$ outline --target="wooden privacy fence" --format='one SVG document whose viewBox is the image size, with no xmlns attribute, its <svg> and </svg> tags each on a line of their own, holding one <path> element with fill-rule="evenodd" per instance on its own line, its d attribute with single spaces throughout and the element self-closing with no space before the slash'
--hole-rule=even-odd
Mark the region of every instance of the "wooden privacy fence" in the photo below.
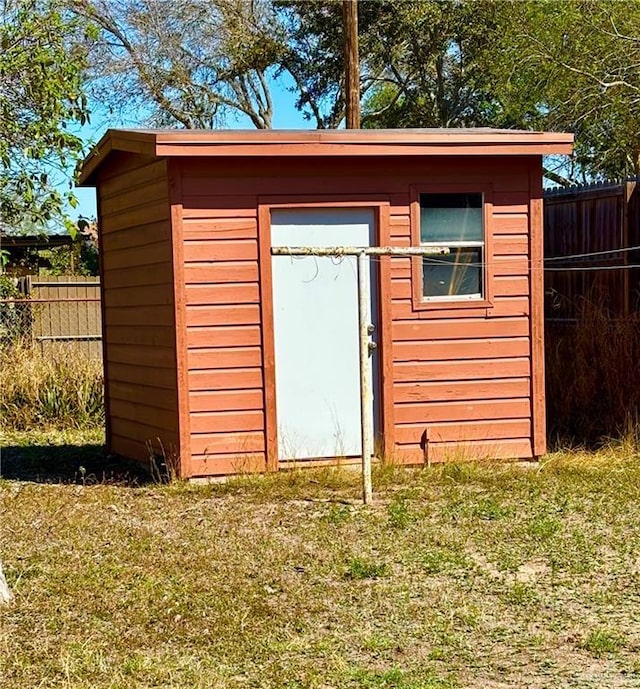
<svg viewBox="0 0 640 689">
<path fill-rule="evenodd" d="M 0 304 L 0 338 L 5 341 L 19 339 L 31 341 L 45 352 L 53 347 L 64 344 L 74 351 L 96 359 L 102 357 L 101 334 L 100 286 L 98 277 L 70 276 L 28 276 L 19 280 L 19 288 L 25 298 L 4 299 Z"/>
<path fill-rule="evenodd" d="M 545 318 L 552 321 L 574 320 L 578 317 L 579 310 L 586 300 L 605 310 L 613 317 L 623 317 L 640 310 L 640 269 L 627 267 L 640 264 L 640 250 L 627 250 L 640 244 L 640 176 L 623 181 L 546 191 L 544 197 L 545 288 Z M 565 255 L 576 257 L 561 260 Z"/>
</svg>

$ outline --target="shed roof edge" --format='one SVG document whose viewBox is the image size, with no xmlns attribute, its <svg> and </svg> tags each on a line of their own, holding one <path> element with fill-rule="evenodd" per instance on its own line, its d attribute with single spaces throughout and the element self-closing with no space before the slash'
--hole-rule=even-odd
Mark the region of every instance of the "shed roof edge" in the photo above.
<svg viewBox="0 0 640 689">
<path fill-rule="evenodd" d="M 142 130 L 112 129 L 107 131 L 94 150 L 82 163 L 79 185 L 91 186 L 93 174 L 113 150 L 143 155 L 169 157 L 185 155 L 254 157 L 266 154 L 280 157 L 323 156 L 450 155 L 454 154 L 535 155 L 572 152 L 574 134 L 480 128 L 472 129 L 334 130 Z"/>
</svg>

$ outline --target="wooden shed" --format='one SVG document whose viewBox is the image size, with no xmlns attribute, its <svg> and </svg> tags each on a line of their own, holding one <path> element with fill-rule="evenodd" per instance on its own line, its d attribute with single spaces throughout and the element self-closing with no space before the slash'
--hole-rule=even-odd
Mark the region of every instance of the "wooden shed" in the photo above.
<svg viewBox="0 0 640 689">
<path fill-rule="evenodd" d="M 376 454 L 401 463 L 482 458 L 532 458 L 545 453 L 542 237 L 542 154 L 570 153 L 573 137 L 567 134 L 488 130 L 238 131 L 110 130 L 85 162 L 80 184 L 98 187 L 108 451 L 147 462 L 150 444 L 178 462 L 183 477 L 198 477 L 361 460 L 358 363 L 358 301 L 354 259 L 349 256 L 273 256 L 272 247 L 432 247 L 443 250 L 440 256 L 368 256 L 367 278 L 371 291 L 372 375 Z"/>
</svg>

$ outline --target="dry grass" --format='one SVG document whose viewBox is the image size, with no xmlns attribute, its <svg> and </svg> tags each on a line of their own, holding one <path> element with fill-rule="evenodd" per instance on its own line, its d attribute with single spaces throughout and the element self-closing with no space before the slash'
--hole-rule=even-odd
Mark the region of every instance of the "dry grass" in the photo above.
<svg viewBox="0 0 640 689">
<path fill-rule="evenodd" d="M 52 347 L 45 353 L 36 347 L 18 344 L 13 346 L 0 348 L 0 422 L 3 430 L 14 429 L 21 430 L 49 425 L 65 428 L 99 427 L 104 423 L 102 362 L 90 359 L 64 346 Z"/>
<path fill-rule="evenodd" d="M 336 471 L 294 472 L 259 478 L 243 478 L 217 486 L 42 485 L 10 481 L 0 482 L 0 552 L 16 600 L 0 611 L 0 673 L 3 689 L 44 686 L 109 688 L 176 687 L 348 687 L 418 689 L 457 687 L 640 687 L 640 623 L 640 454 L 631 443 L 592 454 L 556 454 L 537 466 L 453 464 L 420 471 L 404 471 L 388 466 L 375 470 L 376 504 L 369 509 L 358 505 L 358 474 Z"/>
<path fill-rule="evenodd" d="M 626 318 L 612 320 L 603 309 L 585 301 L 581 307 L 578 324 L 549 324 L 546 329 L 546 391 L 549 431 L 552 437 L 583 444 L 598 445 L 603 439 L 623 436 L 637 428 L 640 436 L 640 314 L 632 314 Z"/>
</svg>

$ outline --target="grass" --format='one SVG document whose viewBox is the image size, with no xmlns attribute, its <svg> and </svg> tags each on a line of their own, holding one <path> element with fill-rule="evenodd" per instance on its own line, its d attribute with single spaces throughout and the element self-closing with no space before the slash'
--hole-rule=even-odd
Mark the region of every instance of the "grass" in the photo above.
<svg viewBox="0 0 640 689">
<path fill-rule="evenodd" d="M 545 329 L 546 367 L 546 388 L 548 431 L 552 437 L 597 446 L 606 437 L 623 437 L 631 432 L 640 437 L 640 313 L 633 313 L 626 317 L 614 319 L 603 309 L 584 299 L 578 310 L 578 322 L 573 324 L 547 322 Z"/>
<path fill-rule="evenodd" d="M 592 654 L 597 657 L 601 657 L 617 653 L 620 649 L 624 647 L 624 638 L 617 633 L 606 630 L 598 629 L 590 633 L 583 643 L 583 647 Z"/>
<path fill-rule="evenodd" d="M 101 361 L 90 359 L 63 345 L 49 347 L 44 353 L 36 346 L 17 344 L 8 347 L 4 345 L 0 348 L 0 426 L 5 431 L 9 429 L 20 430 L 45 426 L 52 426 L 56 428 L 100 428 L 104 423 L 104 412 L 103 377 Z"/>
<path fill-rule="evenodd" d="M 336 470 L 296 471 L 258 478 L 242 477 L 222 485 L 142 484 L 121 473 L 87 482 L 77 469 L 93 457 L 94 434 L 87 450 L 74 444 L 84 440 L 78 431 L 51 441 L 12 434 L 11 446 L 38 454 L 41 465 L 61 447 L 73 455 L 66 485 L 0 479 L 0 554 L 16 600 L 0 610 L 0 673 L 3 689 L 43 686 L 73 688 L 219 687 L 374 688 L 413 689 L 479 687 L 640 687 L 638 607 L 640 603 L 640 455 L 632 445 L 611 447 L 596 453 L 558 453 L 536 466 L 477 464 L 437 466 L 416 472 L 381 466 L 374 474 L 375 504 L 366 508 L 360 505 L 358 473 Z"/>
</svg>

